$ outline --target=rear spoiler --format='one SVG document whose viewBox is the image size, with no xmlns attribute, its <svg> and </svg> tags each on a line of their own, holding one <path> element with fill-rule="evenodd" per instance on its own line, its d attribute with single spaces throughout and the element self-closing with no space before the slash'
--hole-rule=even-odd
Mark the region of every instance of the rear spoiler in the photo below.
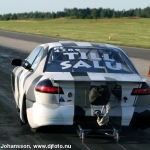
<svg viewBox="0 0 150 150">
<path fill-rule="evenodd" d="M 85 73 L 78 73 L 62 72 L 47 72 L 45 73 L 46 77 L 55 82 L 60 81 L 81 81 L 79 82 L 85 81 L 90 82 L 94 81 L 111 82 L 109 81 L 116 82 L 132 82 L 141 83 L 146 82 L 146 79 L 145 78 L 141 78 L 138 74 L 124 74 L 108 73 L 93 73 L 89 72 Z"/>
</svg>

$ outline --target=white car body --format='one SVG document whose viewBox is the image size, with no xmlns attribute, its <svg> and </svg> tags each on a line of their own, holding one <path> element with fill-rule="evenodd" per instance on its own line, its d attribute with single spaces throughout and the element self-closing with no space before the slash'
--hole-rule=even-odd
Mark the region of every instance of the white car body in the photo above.
<svg viewBox="0 0 150 150">
<path fill-rule="evenodd" d="M 28 58 L 15 68 L 12 72 L 12 87 L 17 107 L 20 111 L 20 118 L 24 123 L 28 121 L 30 126 L 33 128 L 37 128 L 42 126 L 55 125 L 72 125 L 74 122 L 76 117 L 94 117 L 93 112 L 93 108 L 89 101 L 89 94 L 91 86 L 108 85 L 110 89 L 116 84 L 119 84 L 121 86 L 122 90 L 120 101 L 112 94 L 110 96 L 111 101 L 112 101 L 111 105 L 110 116 L 120 118 L 120 126 L 129 126 L 133 118 L 134 114 L 140 114 L 146 111 L 146 116 L 147 114 L 149 118 L 150 110 L 150 97 L 146 94 L 150 94 L 149 88 L 146 82 L 146 79 L 142 78 L 138 73 L 133 64 L 126 55 L 120 48 L 106 44 L 97 44 L 86 42 L 79 42 L 65 41 L 61 42 L 49 43 L 43 44 L 39 46 L 30 54 Z M 90 64 L 83 60 L 89 59 L 84 52 L 79 52 L 82 48 L 85 49 L 91 48 L 96 49 L 101 49 L 105 51 L 105 49 L 117 51 L 121 53 L 127 60 L 134 71 L 135 72 L 129 73 L 125 73 L 120 71 L 124 66 L 118 60 L 118 62 L 109 55 L 109 53 L 102 52 L 102 57 L 98 56 L 92 52 L 88 52 L 91 58 Z M 50 56 L 53 50 L 53 54 L 54 53 L 60 53 L 58 51 L 64 49 L 63 56 L 69 60 L 63 61 L 57 64 L 61 69 L 57 71 L 54 65 L 54 72 L 50 66 L 50 71 L 46 70 L 47 68 L 47 64 L 51 65 L 52 63 L 48 61 L 51 56 L 52 61 L 54 55 Z M 38 88 L 41 90 L 43 86 L 47 84 L 56 87 L 61 87 L 64 93 L 54 93 L 54 94 L 46 92 L 39 91 Z M 138 95 L 138 94 L 133 95 L 131 94 L 134 88 L 143 88 L 147 90 L 147 93 L 142 94 Z M 97 72 L 87 71 L 92 68 L 97 69 L 110 70 L 110 72 Z M 71 63 L 72 59 L 73 61 L 78 54 L 79 53 L 81 54 L 81 58 L 74 64 Z M 76 73 L 77 68 L 82 69 L 86 68 L 86 71 L 80 74 L 81 71 Z M 103 106 L 94 106 L 95 109 L 101 109 Z M 104 61 L 104 65 L 100 65 L 100 61 Z M 72 72 L 65 70 L 71 68 Z M 29 67 L 28 61 L 32 61 L 31 62 Z M 30 60 L 32 54 L 34 58 Z M 18 65 L 16 64 L 12 62 L 12 65 Z M 140 123 L 140 119 L 136 122 Z M 115 66 L 112 64 L 115 63 Z M 75 53 L 74 48 L 76 51 Z"/>
</svg>

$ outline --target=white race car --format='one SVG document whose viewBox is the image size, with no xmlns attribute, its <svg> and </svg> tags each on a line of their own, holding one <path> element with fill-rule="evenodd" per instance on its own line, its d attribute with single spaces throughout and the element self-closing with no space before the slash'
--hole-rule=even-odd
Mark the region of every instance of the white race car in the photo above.
<svg viewBox="0 0 150 150">
<path fill-rule="evenodd" d="M 123 50 L 115 46 L 110 45 L 85 42 L 62 41 L 58 42 L 48 43 L 37 46 L 25 60 L 16 59 L 12 60 L 11 64 L 17 66 L 17 67 L 12 70 L 11 79 L 12 88 L 15 99 L 17 109 L 20 113 L 21 120 L 24 124 L 28 122 L 31 128 L 37 128 L 42 126 L 57 125 L 72 125 L 76 119 L 91 118 L 95 117 L 93 114 L 93 107 L 99 111 L 102 107 L 101 105 L 92 105 L 89 100 L 89 94 L 93 86 L 94 87 L 108 87 L 109 90 L 107 98 L 111 105 L 109 116 L 120 120 L 120 126 L 129 126 L 132 121 L 135 121 L 140 127 L 145 124 L 150 126 L 150 89 L 145 79 L 140 76 L 133 64 Z"/>
</svg>

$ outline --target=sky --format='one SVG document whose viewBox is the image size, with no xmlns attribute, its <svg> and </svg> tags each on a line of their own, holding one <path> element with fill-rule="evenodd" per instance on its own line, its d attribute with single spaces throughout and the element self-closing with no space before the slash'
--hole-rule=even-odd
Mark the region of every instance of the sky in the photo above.
<svg viewBox="0 0 150 150">
<path fill-rule="evenodd" d="M 42 12 L 52 12 L 63 11 L 65 7 L 66 8 L 75 8 L 73 7 L 80 8 L 88 8 L 86 7 L 93 8 L 98 8 L 100 7 L 105 8 L 109 8 L 117 10 L 128 10 L 132 8 L 134 9 L 137 8 L 144 8 L 148 6 L 150 6 L 150 0 L 0 0 L 0 14 L 14 13 L 31 12 L 39 11 Z"/>
</svg>

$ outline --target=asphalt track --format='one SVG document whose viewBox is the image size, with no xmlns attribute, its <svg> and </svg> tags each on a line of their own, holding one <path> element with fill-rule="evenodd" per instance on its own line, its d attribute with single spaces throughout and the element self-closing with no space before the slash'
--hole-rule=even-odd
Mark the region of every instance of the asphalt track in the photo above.
<svg viewBox="0 0 150 150">
<path fill-rule="evenodd" d="M 16 33 L 0 31 L 0 150 L 3 149 L 1 144 L 5 144 L 13 145 L 17 144 L 18 145 L 25 145 L 27 144 L 31 146 L 31 149 L 33 149 L 33 145 L 40 144 L 44 145 L 53 144 L 71 145 L 71 149 L 76 150 L 88 150 L 86 149 L 95 150 L 123 150 L 121 149 L 128 150 L 150 150 L 150 133 L 143 131 L 136 131 L 129 129 L 124 132 L 120 134 L 120 138 L 119 143 L 116 143 L 114 139 L 110 137 L 100 134 L 89 135 L 83 142 L 81 141 L 76 133 L 76 126 L 65 126 L 60 133 L 54 133 L 48 128 L 46 128 L 41 131 L 37 133 L 32 133 L 28 124 L 21 126 L 19 122 L 19 115 L 16 110 L 13 95 L 11 90 L 10 79 L 10 74 L 13 67 L 9 64 L 13 58 L 18 58 L 25 59 L 29 52 L 33 50 L 38 44 L 55 41 L 58 41 L 58 39 L 43 37 L 39 36 L 27 35 Z M 141 60 L 141 59 L 149 61 L 150 51 L 146 49 L 129 48 L 123 47 L 126 53 L 131 57 L 135 57 L 135 59 Z"/>
<path fill-rule="evenodd" d="M 18 33 L 14 32 L 9 32 L 1 30 L 0 31 L 0 36 L 9 38 L 21 40 L 26 41 L 42 44 L 43 43 L 56 42 L 60 40 L 64 40 L 63 39 L 59 39 L 47 37 L 33 35 L 27 34 Z M 142 59 L 146 60 L 150 60 L 150 49 L 136 48 L 132 47 L 118 46 L 120 47 L 124 50 L 129 57 L 139 58 Z"/>
</svg>

